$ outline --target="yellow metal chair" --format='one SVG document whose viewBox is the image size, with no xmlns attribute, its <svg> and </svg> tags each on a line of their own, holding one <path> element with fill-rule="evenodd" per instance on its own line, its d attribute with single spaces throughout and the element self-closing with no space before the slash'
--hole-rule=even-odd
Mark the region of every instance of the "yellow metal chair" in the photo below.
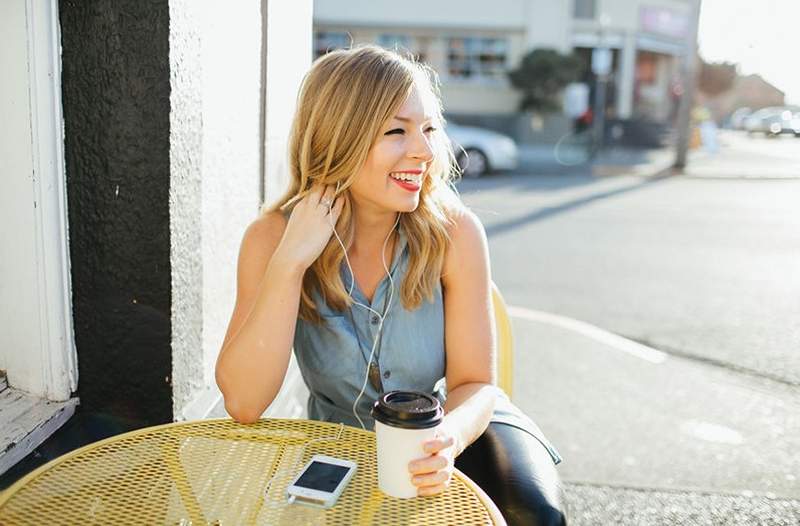
<svg viewBox="0 0 800 526">
<path fill-rule="evenodd" d="M 497 385 L 503 389 L 510 399 L 513 395 L 513 338 L 511 322 L 507 310 L 505 302 L 496 284 L 492 283 L 492 300 L 494 309 L 496 329 L 496 353 Z"/>
</svg>

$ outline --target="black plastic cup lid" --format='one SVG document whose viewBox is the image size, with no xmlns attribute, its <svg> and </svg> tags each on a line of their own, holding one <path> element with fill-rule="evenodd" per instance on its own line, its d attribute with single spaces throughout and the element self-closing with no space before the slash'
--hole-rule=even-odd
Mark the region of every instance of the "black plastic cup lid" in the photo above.
<svg viewBox="0 0 800 526">
<path fill-rule="evenodd" d="M 374 419 L 388 426 L 406 429 L 425 429 L 437 426 L 443 419 L 444 411 L 437 398 L 426 393 L 415 391 L 399 390 L 386 393 L 373 403 L 371 415 Z"/>
</svg>

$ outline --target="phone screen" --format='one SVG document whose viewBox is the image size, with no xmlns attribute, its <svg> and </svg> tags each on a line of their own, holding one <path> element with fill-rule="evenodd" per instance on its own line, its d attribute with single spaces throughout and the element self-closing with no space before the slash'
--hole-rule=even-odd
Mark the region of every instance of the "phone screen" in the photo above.
<svg viewBox="0 0 800 526">
<path fill-rule="evenodd" d="M 333 492 L 341 481 L 349 471 L 349 467 L 314 461 L 303 473 L 295 483 L 294 485 L 323 492 Z"/>
</svg>

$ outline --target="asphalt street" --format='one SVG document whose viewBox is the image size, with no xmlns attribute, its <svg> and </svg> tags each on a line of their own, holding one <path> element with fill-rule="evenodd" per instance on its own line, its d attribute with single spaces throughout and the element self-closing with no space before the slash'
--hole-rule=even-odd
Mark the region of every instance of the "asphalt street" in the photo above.
<svg viewBox="0 0 800 526">
<path fill-rule="evenodd" d="M 559 471 L 567 484 L 572 524 L 800 524 L 800 323 L 800 138 L 768 139 L 724 132 L 718 154 L 694 153 L 687 174 L 664 177 L 631 176 L 597 177 L 591 171 L 500 174 L 458 184 L 463 198 L 484 222 L 489 238 L 494 278 L 511 306 L 516 340 L 515 401 L 535 418 L 566 458 Z"/>
</svg>

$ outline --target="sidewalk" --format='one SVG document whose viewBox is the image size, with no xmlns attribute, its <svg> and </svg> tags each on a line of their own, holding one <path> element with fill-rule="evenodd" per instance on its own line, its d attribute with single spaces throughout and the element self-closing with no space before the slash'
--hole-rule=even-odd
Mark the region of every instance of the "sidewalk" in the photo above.
<svg viewBox="0 0 800 526">
<path fill-rule="evenodd" d="M 800 525 L 800 483 L 795 475 L 800 467 L 800 420 L 796 416 L 800 403 L 800 394 L 790 388 L 734 371 L 661 352 L 598 329 L 511 306 L 516 352 L 514 401 L 538 423 L 565 458 L 558 470 L 564 482 L 571 526 L 605 524 L 636 525 Z"/>
<path fill-rule="evenodd" d="M 522 144 L 518 146 L 519 156 L 519 166 L 515 172 L 520 173 L 542 175 L 573 174 L 591 172 L 591 175 L 599 177 L 619 175 L 629 175 L 649 177 L 665 175 L 670 172 L 675 156 L 674 147 L 670 147 L 655 149 L 633 148 L 616 146 L 605 148 L 598 153 L 595 159 L 588 163 L 569 166 L 559 163 L 556 157 L 554 145 L 536 144 Z"/>
</svg>

